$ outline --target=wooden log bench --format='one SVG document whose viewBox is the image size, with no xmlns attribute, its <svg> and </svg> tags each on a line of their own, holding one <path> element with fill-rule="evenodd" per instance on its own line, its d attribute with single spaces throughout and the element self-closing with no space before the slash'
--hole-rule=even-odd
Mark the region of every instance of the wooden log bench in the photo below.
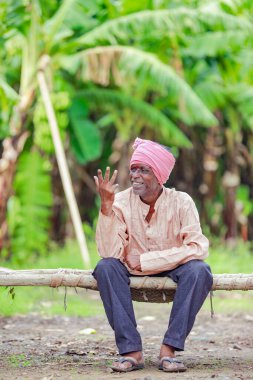
<svg viewBox="0 0 253 380">
<path fill-rule="evenodd" d="M 12 287 L 19 286 L 48 286 L 56 288 L 61 286 L 66 287 L 77 287 L 95 290 L 98 290 L 96 281 L 91 274 L 93 270 L 63 269 L 43 269 L 21 270 L 9 270 L 1 268 L 0 271 L 0 286 L 8 286 Z M 151 302 L 160 303 L 173 301 L 174 296 L 177 285 L 169 278 L 163 277 L 142 276 L 144 277 L 130 277 L 130 284 L 133 300 L 141 302 Z M 242 290 L 244 291 L 253 290 L 253 273 L 249 274 L 213 274 L 214 281 L 212 291 L 221 290 L 225 290 L 229 291 L 236 290 Z"/>
</svg>

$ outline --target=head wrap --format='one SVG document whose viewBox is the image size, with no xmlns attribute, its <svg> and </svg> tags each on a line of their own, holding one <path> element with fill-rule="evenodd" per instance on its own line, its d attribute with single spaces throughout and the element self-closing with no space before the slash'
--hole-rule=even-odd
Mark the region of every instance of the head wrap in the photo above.
<svg viewBox="0 0 253 380">
<path fill-rule="evenodd" d="M 136 138 L 136 139 L 133 145 L 134 151 L 132 157 L 130 161 L 130 168 L 134 164 L 145 164 L 151 167 L 160 185 L 163 185 L 168 179 L 173 168 L 175 163 L 175 159 L 173 155 L 166 148 L 159 144 L 153 141 Z"/>
</svg>

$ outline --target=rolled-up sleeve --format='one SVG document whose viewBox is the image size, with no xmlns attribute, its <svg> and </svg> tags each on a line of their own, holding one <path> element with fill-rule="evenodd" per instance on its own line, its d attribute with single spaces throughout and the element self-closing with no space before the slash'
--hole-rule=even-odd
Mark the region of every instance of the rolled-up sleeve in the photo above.
<svg viewBox="0 0 253 380">
<path fill-rule="evenodd" d="M 200 224 L 198 212 L 192 199 L 188 196 L 179 211 L 180 225 L 181 226 L 179 235 L 182 246 L 177 246 L 160 251 L 152 251 L 143 253 L 140 257 L 141 265 L 141 269 L 143 272 L 153 270 L 151 271 L 159 272 L 173 269 L 182 264 L 194 259 L 203 260 L 208 256 L 209 242 L 207 238 L 203 235 Z"/>
<path fill-rule="evenodd" d="M 128 239 L 127 228 L 122 215 L 118 212 L 113 211 L 112 215 L 108 216 L 104 215 L 100 210 L 96 231 L 96 241 L 99 254 L 101 257 L 106 258 L 111 257 L 123 260 L 125 247 L 128 245 Z"/>
</svg>

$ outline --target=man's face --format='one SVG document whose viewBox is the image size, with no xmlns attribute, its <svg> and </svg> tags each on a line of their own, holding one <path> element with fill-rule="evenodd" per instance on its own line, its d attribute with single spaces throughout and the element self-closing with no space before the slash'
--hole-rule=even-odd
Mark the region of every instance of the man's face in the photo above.
<svg viewBox="0 0 253 380">
<path fill-rule="evenodd" d="M 131 165 L 130 172 L 129 171 L 130 180 L 133 190 L 135 194 L 140 196 L 144 201 L 146 200 L 151 201 L 157 197 L 157 195 L 161 189 L 161 185 L 159 183 L 152 170 L 148 165 L 139 163 L 141 164 L 135 164 Z"/>
</svg>

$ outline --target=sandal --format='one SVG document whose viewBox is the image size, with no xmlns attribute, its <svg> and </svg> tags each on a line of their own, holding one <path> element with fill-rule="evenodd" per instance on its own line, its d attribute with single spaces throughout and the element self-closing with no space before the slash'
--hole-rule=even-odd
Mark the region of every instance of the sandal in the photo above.
<svg viewBox="0 0 253 380">
<path fill-rule="evenodd" d="M 159 363 L 159 370 L 163 370 L 165 372 L 184 372 L 188 369 L 186 367 L 182 362 L 175 358 L 167 357 L 162 357 Z M 165 363 L 170 363 L 166 365 L 165 364 Z"/>
<path fill-rule="evenodd" d="M 130 372 L 135 370 L 139 370 L 144 368 L 144 363 L 142 363 L 138 362 L 135 358 L 131 357 L 122 357 L 115 363 L 116 364 L 111 366 L 111 369 L 116 372 Z M 124 367 L 123 363 L 124 363 L 127 362 L 131 364 L 131 366 L 129 367 Z"/>
</svg>

